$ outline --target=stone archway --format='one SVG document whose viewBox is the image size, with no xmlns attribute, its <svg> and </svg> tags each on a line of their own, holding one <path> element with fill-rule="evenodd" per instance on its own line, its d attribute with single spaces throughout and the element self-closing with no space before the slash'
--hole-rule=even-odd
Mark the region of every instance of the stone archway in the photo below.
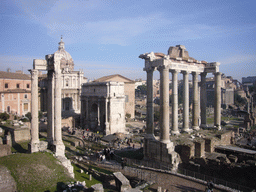
<svg viewBox="0 0 256 192">
<path fill-rule="evenodd" d="M 94 130 L 96 130 L 98 126 L 99 117 L 98 115 L 99 111 L 98 110 L 98 105 L 95 103 L 93 103 L 90 110 L 90 128 Z"/>
</svg>

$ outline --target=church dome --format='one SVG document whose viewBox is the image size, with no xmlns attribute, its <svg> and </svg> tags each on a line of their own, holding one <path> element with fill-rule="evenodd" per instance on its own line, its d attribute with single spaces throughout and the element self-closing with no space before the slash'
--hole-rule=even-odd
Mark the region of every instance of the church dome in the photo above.
<svg viewBox="0 0 256 192">
<path fill-rule="evenodd" d="M 61 41 L 59 42 L 59 46 L 57 51 L 53 54 L 55 55 L 56 54 L 60 55 L 60 68 L 64 71 L 73 71 L 74 69 L 74 62 L 71 56 L 65 49 L 64 45 L 65 43 L 64 44 L 63 40 L 61 36 Z"/>
</svg>

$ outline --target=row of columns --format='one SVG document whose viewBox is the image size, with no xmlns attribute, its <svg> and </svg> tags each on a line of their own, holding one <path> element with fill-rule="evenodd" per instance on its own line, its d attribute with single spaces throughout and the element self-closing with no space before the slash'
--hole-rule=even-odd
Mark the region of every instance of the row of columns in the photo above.
<svg viewBox="0 0 256 192">
<path fill-rule="evenodd" d="M 48 103 L 47 116 L 48 120 L 47 135 L 47 140 L 50 146 L 54 146 L 54 151 L 57 156 L 64 156 L 65 148 L 62 140 L 61 119 L 61 81 L 61 73 L 59 69 L 54 71 L 48 71 Z M 39 140 L 38 117 L 38 70 L 32 68 L 31 73 L 31 85 L 32 83 L 31 90 L 31 112 L 32 116 L 31 123 L 31 138 L 30 149 L 31 153 L 39 151 Z"/>
<path fill-rule="evenodd" d="M 159 69 L 160 75 L 160 128 L 161 133 L 160 138 L 161 142 L 166 143 L 170 142 L 169 136 L 169 68 L 164 65 L 157 68 Z M 192 129 L 199 130 L 200 108 L 201 106 L 201 128 L 207 125 L 206 118 L 206 78 L 207 72 L 200 73 L 201 77 L 201 86 L 200 97 L 201 101 L 199 106 L 199 95 L 198 78 L 199 72 L 192 72 L 193 90 L 193 97 L 192 120 Z M 154 67 L 146 69 L 147 75 L 147 119 L 146 138 L 153 138 L 154 132 L 154 118 L 153 95 L 153 73 L 155 69 Z M 179 134 L 178 123 L 178 76 L 179 70 L 170 70 L 172 74 L 172 134 Z M 183 132 L 188 132 L 192 131 L 189 127 L 189 75 L 190 71 L 182 71 L 183 77 Z M 214 73 L 215 77 L 215 96 L 214 119 L 214 125 L 220 129 L 221 115 L 221 72 L 216 72 L 218 73 Z"/>
</svg>

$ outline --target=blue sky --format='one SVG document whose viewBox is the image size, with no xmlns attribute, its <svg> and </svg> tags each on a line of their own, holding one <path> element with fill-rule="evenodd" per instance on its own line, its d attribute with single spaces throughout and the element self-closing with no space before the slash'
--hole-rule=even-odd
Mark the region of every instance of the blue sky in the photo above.
<svg viewBox="0 0 256 192">
<path fill-rule="evenodd" d="M 0 0 L 0 17 L 1 21 L 0 34 L 0 64 L 1 70 L 5 71 L 10 67 L 12 72 L 19 70 L 27 71 L 32 68 L 33 59 L 43 59 L 45 55 L 54 53 L 58 48 L 58 43 L 62 34 L 65 44 L 65 48 L 71 55 L 75 63 L 75 70 L 83 69 L 86 77 L 93 79 L 112 74 L 120 74 L 132 79 L 140 78 L 145 79 L 146 74 L 143 70 L 144 60 L 137 58 L 140 54 L 148 52 L 161 52 L 166 54 L 169 47 L 181 44 L 185 46 L 190 56 L 198 60 L 204 60 L 208 62 L 216 61 L 221 63 L 220 71 L 240 81 L 242 76 L 256 76 L 256 19 L 256 0 L 179 0 L 175 1 L 169 0 L 71 0 L 54 1 L 48 0 L 44 1 L 24 0 Z M 158 71 L 154 77 L 159 78 Z"/>
</svg>

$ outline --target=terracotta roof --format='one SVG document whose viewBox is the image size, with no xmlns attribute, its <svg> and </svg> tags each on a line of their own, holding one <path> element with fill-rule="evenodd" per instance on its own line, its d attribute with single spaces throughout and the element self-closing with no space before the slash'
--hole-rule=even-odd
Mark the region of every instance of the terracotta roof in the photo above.
<svg viewBox="0 0 256 192">
<path fill-rule="evenodd" d="M 119 77 L 127 80 L 131 82 L 132 82 L 134 81 L 130 79 L 123 76 L 119 74 L 113 74 L 115 75 L 104 76 L 93 81 L 94 82 L 104 82 L 111 81 L 111 79 L 115 77 Z"/>
<path fill-rule="evenodd" d="M 31 79 L 30 75 L 26 74 L 19 73 L 15 73 L 0 71 L 0 79 L 16 79 L 27 80 L 31 80 Z"/>
</svg>

